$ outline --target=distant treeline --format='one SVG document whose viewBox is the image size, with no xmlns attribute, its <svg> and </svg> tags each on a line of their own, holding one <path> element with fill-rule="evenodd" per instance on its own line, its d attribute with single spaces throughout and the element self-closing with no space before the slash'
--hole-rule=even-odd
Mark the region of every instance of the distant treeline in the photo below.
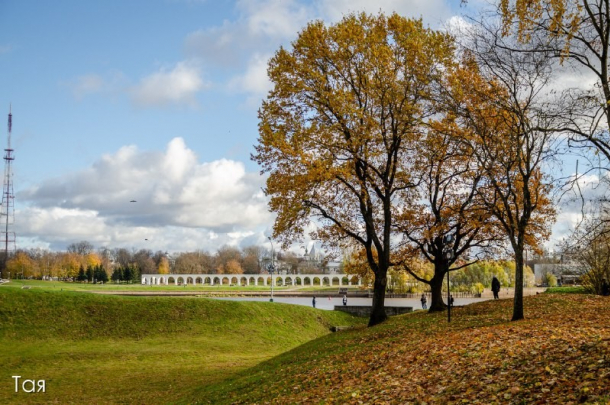
<svg viewBox="0 0 610 405">
<path fill-rule="evenodd" d="M 85 282 L 97 282 L 103 280 L 127 282 L 140 280 L 140 275 L 153 273 L 174 274 L 258 274 L 264 271 L 270 259 L 269 250 L 259 246 L 249 246 L 241 249 L 228 246 L 221 247 L 214 253 L 203 251 L 172 253 L 142 249 L 138 250 L 122 248 L 109 249 L 105 248 L 96 249 L 90 242 L 82 241 L 68 246 L 66 251 L 56 252 L 38 249 L 22 249 L 9 256 L 6 267 L 2 271 L 2 278 L 34 278 L 39 279 L 48 277 Z M 277 256 L 292 269 L 298 266 L 300 259 L 292 253 L 285 253 Z M 321 269 L 312 269 L 311 272 L 319 272 Z"/>
</svg>

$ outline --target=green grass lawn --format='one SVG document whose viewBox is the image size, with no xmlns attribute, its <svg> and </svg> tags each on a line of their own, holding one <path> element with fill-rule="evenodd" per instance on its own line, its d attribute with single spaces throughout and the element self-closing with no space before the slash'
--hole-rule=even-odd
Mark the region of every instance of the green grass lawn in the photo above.
<svg viewBox="0 0 610 405">
<path fill-rule="evenodd" d="M 542 294 L 524 298 L 525 320 L 510 323 L 513 303 L 510 298 L 454 308 L 450 325 L 444 313 L 429 314 L 422 311 L 390 318 L 387 322 L 372 328 L 363 327 L 367 319 L 355 319 L 338 312 L 267 302 L 236 302 L 180 297 L 123 297 L 92 294 L 29 284 L 31 289 L 11 288 L 0 286 L 0 403 L 123 403 L 278 404 L 312 403 L 344 404 L 411 403 L 468 404 L 575 403 L 606 404 L 610 402 L 610 298 L 584 294 Z M 13 375 L 46 380 L 46 393 L 15 393 Z M 330 325 L 356 325 L 355 329 L 329 334 Z"/>
<path fill-rule="evenodd" d="M 547 288 L 546 292 L 549 293 L 570 294 L 585 294 L 587 293 L 584 287 L 580 286 L 564 286 L 560 287 L 551 287 Z"/>
<path fill-rule="evenodd" d="M 263 302 L 240 302 L 220 301 L 196 298 L 146 297 L 123 297 L 88 294 L 59 287 L 54 289 L 30 284 L 31 289 L 0 287 L 0 403 L 167 403 L 179 401 L 192 402 L 198 397 L 195 393 L 203 386 L 216 383 L 309 341 L 328 334 L 330 325 L 361 324 L 365 321 L 342 314 L 305 307 Z M 46 380 L 46 393 L 15 393 L 13 375 L 20 375 L 24 379 Z"/>
</svg>

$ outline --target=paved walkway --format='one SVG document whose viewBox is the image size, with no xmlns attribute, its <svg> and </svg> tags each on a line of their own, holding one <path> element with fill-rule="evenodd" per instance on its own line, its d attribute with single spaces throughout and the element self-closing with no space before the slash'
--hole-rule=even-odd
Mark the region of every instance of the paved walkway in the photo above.
<svg viewBox="0 0 610 405">
<path fill-rule="evenodd" d="M 539 293 L 543 293 L 547 288 L 536 287 L 531 288 L 523 288 L 523 296 L 528 296 L 535 295 Z M 500 289 L 499 296 L 501 299 L 514 297 L 514 288 L 509 288 L 505 287 Z M 493 298 L 493 292 L 489 289 L 485 289 L 480 298 L 485 298 L 489 299 Z"/>
</svg>

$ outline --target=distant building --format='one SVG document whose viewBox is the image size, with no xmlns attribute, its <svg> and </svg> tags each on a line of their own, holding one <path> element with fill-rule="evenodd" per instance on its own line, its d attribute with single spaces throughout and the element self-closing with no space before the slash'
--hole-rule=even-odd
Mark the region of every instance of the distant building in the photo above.
<svg viewBox="0 0 610 405">
<path fill-rule="evenodd" d="M 587 271 L 581 265 L 573 263 L 566 263 L 562 264 L 552 263 L 538 263 L 534 265 L 534 272 L 536 283 L 541 283 L 542 279 L 545 274 L 550 273 L 554 275 L 559 283 L 564 284 L 578 284 L 581 276 Z"/>
<path fill-rule="evenodd" d="M 277 254 L 276 264 L 279 274 L 300 273 L 304 273 L 337 274 L 342 273 L 342 262 L 330 261 L 328 259 L 320 249 L 316 249 L 315 243 L 312 243 L 309 248 L 305 247 L 304 255 L 295 254 L 291 252 Z"/>
</svg>

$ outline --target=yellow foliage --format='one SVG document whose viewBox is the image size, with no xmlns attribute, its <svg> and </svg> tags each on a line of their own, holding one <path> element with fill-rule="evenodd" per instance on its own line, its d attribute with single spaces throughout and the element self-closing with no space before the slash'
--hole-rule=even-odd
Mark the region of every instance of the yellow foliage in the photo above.
<svg viewBox="0 0 610 405">
<path fill-rule="evenodd" d="M 34 276 L 35 268 L 35 263 L 26 253 L 19 251 L 12 257 L 7 261 L 7 271 L 11 273 L 11 278 L 15 278 L 21 276 L 27 278 Z"/>
<path fill-rule="evenodd" d="M 100 257 L 97 253 L 90 253 L 84 256 L 84 266 L 85 268 L 92 267 L 92 268 L 101 265 L 102 261 Z"/>
<path fill-rule="evenodd" d="M 170 272 L 170 267 L 168 259 L 164 256 L 160 258 L 160 260 L 157 271 L 160 274 L 169 274 Z"/>
</svg>

